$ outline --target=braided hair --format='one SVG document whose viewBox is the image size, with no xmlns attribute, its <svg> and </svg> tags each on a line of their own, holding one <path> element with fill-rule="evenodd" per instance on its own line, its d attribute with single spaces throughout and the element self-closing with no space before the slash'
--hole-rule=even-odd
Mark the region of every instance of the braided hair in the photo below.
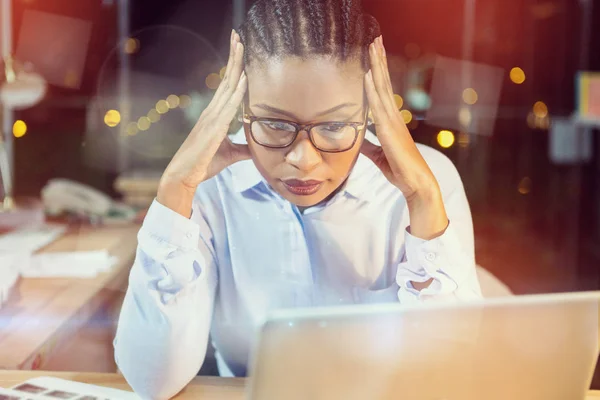
<svg viewBox="0 0 600 400">
<path fill-rule="evenodd" d="M 360 60 L 365 71 L 369 68 L 368 45 L 381 34 L 379 24 L 375 18 L 363 12 L 360 0 L 258 0 L 250 7 L 245 21 L 237 31 L 245 48 L 244 61 L 246 65 L 270 59 L 280 59 L 291 56 L 307 59 L 317 56 L 328 56 L 340 61 L 353 60 Z"/>
</svg>

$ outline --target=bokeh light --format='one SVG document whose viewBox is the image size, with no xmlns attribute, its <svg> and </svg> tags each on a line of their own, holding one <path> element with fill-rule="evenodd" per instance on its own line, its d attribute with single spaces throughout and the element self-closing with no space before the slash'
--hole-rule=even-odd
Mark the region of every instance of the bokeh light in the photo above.
<svg viewBox="0 0 600 400">
<path fill-rule="evenodd" d="M 458 142 L 459 146 L 464 148 L 469 146 L 470 142 L 470 137 L 468 133 L 464 132 L 459 132 L 458 135 Z"/>
<path fill-rule="evenodd" d="M 476 91 L 472 88 L 466 88 L 463 92 L 462 96 L 463 100 L 466 104 L 473 105 L 477 102 L 478 98 L 478 95 Z"/>
<path fill-rule="evenodd" d="M 160 121 L 161 117 L 157 110 L 155 109 L 151 109 L 147 114 L 148 119 L 153 123 Z"/>
<path fill-rule="evenodd" d="M 518 84 L 522 84 L 526 79 L 526 77 L 524 71 L 519 67 L 513 67 L 510 72 L 510 78 L 513 83 Z"/>
<path fill-rule="evenodd" d="M 401 109 L 404 103 L 404 101 L 402 97 L 398 94 L 394 94 L 394 100 L 396 104 L 397 108 L 397 109 Z"/>
<path fill-rule="evenodd" d="M 523 177 L 519 183 L 518 188 L 518 192 L 523 195 L 530 193 L 531 189 L 532 183 L 531 179 L 528 177 Z"/>
<path fill-rule="evenodd" d="M 468 106 L 462 106 L 459 111 L 459 116 L 458 114 L 459 121 L 462 127 L 467 128 L 471 125 L 472 119 L 472 115 L 471 111 Z"/>
<path fill-rule="evenodd" d="M 177 95 L 171 94 L 173 95 L 169 95 L 166 100 L 169 108 L 173 109 L 178 107 L 180 103 L 180 99 Z"/>
<path fill-rule="evenodd" d="M 217 89 L 221 81 L 219 74 L 214 73 L 210 73 L 207 77 L 205 82 L 207 87 L 210 89 L 215 90 Z"/>
<path fill-rule="evenodd" d="M 27 132 L 27 127 L 26 123 L 22 120 L 18 120 L 14 122 L 13 127 L 13 135 L 17 138 L 23 137 Z"/>
<path fill-rule="evenodd" d="M 191 97 L 188 95 L 182 95 L 178 98 L 180 99 L 179 107 L 183 109 L 187 108 L 191 105 L 192 101 Z"/>
<path fill-rule="evenodd" d="M 405 123 L 406 124 L 408 124 L 412 121 L 413 117 L 412 113 L 408 110 L 401 110 L 400 112 L 402 116 Z"/>
<path fill-rule="evenodd" d="M 151 125 L 151 122 L 149 118 L 145 116 L 139 118 L 137 124 L 137 128 L 141 131 L 145 131 L 149 129 Z"/>
<path fill-rule="evenodd" d="M 130 122 L 127 126 L 125 132 L 128 136 L 133 136 L 137 134 L 139 130 L 136 122 Z"/>
<path fill-rule="evenodd" d="M 107 111 L 104 117 L 104 122 L 107 126 L 111 127 L 115 127 L 119 124 L 121 120 L 121 116 L 119 111 L 112 109 Z"/>
<path fill-rule="evenodd" d="M 139 41 L 138 39 L 134 38 L 130 38 L 125 41 L 124 49 L 125 53 L 129 54 L 133 54 L 137 52 L 138 51 L 140 46 Z"/>
<path fill-rule="evenodd" d="M 442 130 L 438 133 L 437 137 L 437 141 L 439 145 L 443 148 L 447 148 L 451 147 L 454 143 L 455 142 L 455 138 L 454 133 L 448 130 Z"/>
<path fill-rule="evenodd" d="M 537 118 L 543 118 L 547 116 L 548 114 L 548 109 L 547 105 L 543 102 L 542 101 L 538 101 L 534 104 L 533 108 L 533 112 Z"/>
<path fill-rule="evenodd" d="M 167 101 L 165 100 L 159 100 L 156 104 L 156 106 L 155 107 L 158 113 L 163 114 L 167 113 L 169 110 L 169 105 Z"/>
</svg>

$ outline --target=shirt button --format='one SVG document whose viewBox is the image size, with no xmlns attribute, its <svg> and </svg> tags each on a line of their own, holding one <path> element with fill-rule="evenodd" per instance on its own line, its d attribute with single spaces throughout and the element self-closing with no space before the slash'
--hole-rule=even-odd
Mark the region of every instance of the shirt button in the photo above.
<svg viewBox="0 0 600 400">
<path fill-rule="evenodd" d="M 191 232 L 188 232 L 186 235 L 186 236 L 188 239 L 192 239 L 192 235 L 193 236 Z"/>
<path fill-rule="evenodd" d="M 428 252 L 425 257 L 427 261 L 429 261 L 431 262 L 435 260 L 436 258 L 436 257 L 435 253 L 429 252 Z"/>
</svg>

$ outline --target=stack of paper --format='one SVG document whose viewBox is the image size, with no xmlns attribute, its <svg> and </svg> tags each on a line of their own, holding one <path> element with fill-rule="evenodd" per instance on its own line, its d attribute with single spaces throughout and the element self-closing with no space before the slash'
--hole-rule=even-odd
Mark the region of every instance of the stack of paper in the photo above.
<svg viewBox="0 0 600 400">
<path fill-rule="evenodd" d="M 21 276 L 28 278 L 62 278 L 66 277 L 77 278 L 95 278 L 99 273 L 104 272 L 114 265 L 116 258 L 112 256 L 106 251 L 79 251 L 77 252 L 62 252 L 44 253 L 31 255 L 22 262 L 21 267 Z"/>
<path fill-rule="evenodd" d="M 11 389 L 4 389 L 0 388 L 0 400 L 34 400 L 43 399 L 47 400 L 52 399 L 93 400 L 140 400 L 139 396 L 131 392 L 71 381 L 57 378 L 47 377 L 37 377 L 29 380 L 16 386 Z"/>
<path fill-rule="evenodd" d="M 65 227 L 60 225 L 36 225 L 15 230 L 0 236 L 0 307 L 7 300 L 10 293 L 17 281 L 20 273 L 21 266 L 27 263 L 32 253 L 47 245 L 55 240 L 65 232 Z"/>
</svg>

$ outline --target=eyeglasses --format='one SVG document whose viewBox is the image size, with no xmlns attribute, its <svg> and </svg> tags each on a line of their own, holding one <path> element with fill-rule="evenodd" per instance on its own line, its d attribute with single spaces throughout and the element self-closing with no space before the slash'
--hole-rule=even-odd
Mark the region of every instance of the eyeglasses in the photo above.
<svg viewBox="0 0 600 400">
<path fill-rule="evenodd" d="M 367 126 L 368 108 L 365 111 L 365 123 L 347 122 L 324 122 L 312 124 L 299 124 L 285 120 L 273 118 L 262 118 L 246 114 L 244 105 L 243 103 L 241 121 L 250 125 L 250 131 L 252 139 L 259 145 L 270 148 L 284 148 L 290 146 L 296 139 L 300 131 L 307 131 L 312 145 L 321 152 L 335 153 L 347 151 L 351 149 L 357 141 L 359 133 Z"/>
</svg>

